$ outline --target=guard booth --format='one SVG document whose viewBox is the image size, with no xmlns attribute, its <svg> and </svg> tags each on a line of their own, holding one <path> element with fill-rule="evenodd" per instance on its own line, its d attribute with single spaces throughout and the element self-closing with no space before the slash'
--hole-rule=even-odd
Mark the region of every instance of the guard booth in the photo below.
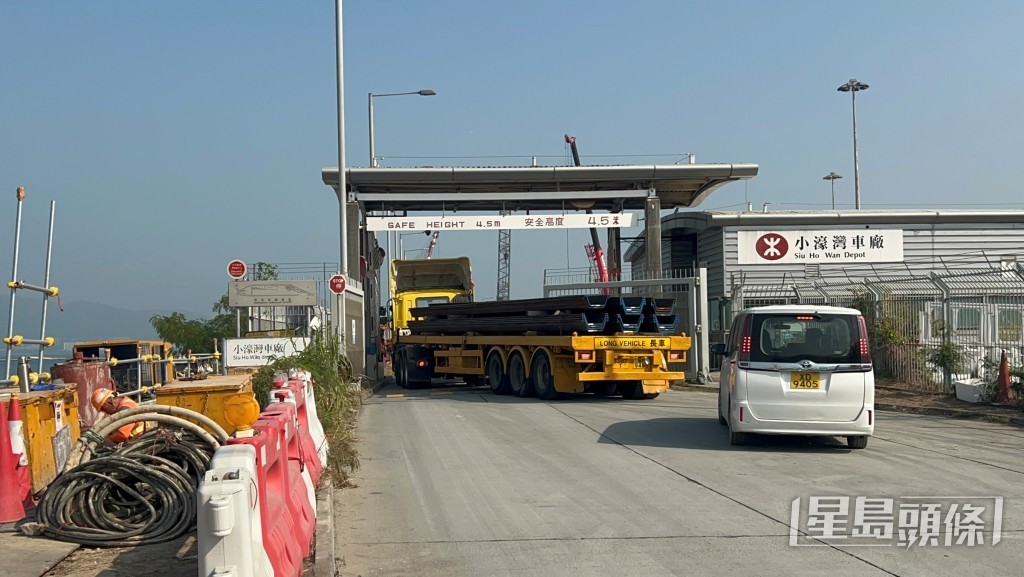
<svg viewBox="0 0 1024 577">
<path fill-rule="evenodd" d="M 82 353 L 84 360 L 94 359 L 99 360 L 117 359 L 123 361 L 138 359 L 155 354 L 160 359 L 167 359 L 171 356 L 172 348 L 171 343 L 161 341 L 141 340 L 111 340 L 76 343 L 73 348 L 74 354 Z M 118 391 L 133 391 L 143 387 L 149 387 L 155 384 L 163 384 L 173 381 L 175 377 L 172 363 L 152 363 L 130 362 L 110 367 L 110 372 Z"/>
</svg>

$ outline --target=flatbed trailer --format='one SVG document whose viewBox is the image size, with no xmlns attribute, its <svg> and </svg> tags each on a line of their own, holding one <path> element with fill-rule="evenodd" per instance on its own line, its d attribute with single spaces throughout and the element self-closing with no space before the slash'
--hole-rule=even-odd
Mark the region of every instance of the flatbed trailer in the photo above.
<svg viewBox="0 0 1024 577">
<path fill-rule="evenodd" d="M 455 258 L 393 261 L 390 268 L 394 298 L 389 304 L 393 338 L 390 349 L 396 383 L 403 388 L 429 387 L 432 378 L 461 378 L 471 385 L 488 384 L 494 393 L 555 399 L 564 394 L 587 393 L 603 396 L 618 394 L 630 399 L 651 399 L 668 389 L 671 382 L 686 378 L 683 372 L 669 370 L 669 363 L 684 363 L 692 340 L 678 330 L 678 315 L 672 314 L 674 299 L 596 295 L 484 302 L 474 301 L 469 260 L 463 256 Z"/>
<path fill-rule="evenodd" d="M 592 393 L 602 396 L 618 394 L 631 399 L 653 398 L 668 388 L 671 381 L 684 380 L 684 372 L 668 371 L 668 363 L 683 363 L 692 344 L 690 336 L 637 334 L 552 336 L 534 335 L 405 335 L 399 336 L 395 346 L 394 369 L 398 386 L 410 388 L 428 386 L 432 377 L 462 377 L 468 384 L 482 384 L 485 380 L 495 394 L 512 394 L 522 397 L 536 395 L 544 399 L 555 399 L 561 394 Z"/>
</svg>

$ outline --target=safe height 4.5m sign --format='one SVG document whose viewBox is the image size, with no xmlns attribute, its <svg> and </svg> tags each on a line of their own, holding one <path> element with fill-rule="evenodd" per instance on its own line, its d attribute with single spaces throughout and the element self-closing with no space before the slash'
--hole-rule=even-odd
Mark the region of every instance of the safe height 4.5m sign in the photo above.
<svg viewBox="0 0 1024 577">
<path fill-rule="evenodd" d="M 818 230 L 747 231 L 737 231 L 738 264 L 770 264 L 867 263 L 902 262 L 904 258 L 903 249 L 903 230 L 890 230 L 867 229 L 841 230 L 822 229 Z"/>
<path fill-rule="evenodd" d="M 621 213 L 587 214 L 551 214 L 488 216 L 396 217 L 366 217 L 366 228 L 370 231 L 438 231 L 520 229 L 538 230 L 544 229 L 593 228 L 626 228 L 634 226 L 635 214 L 628 212 Z"/>
</svg>

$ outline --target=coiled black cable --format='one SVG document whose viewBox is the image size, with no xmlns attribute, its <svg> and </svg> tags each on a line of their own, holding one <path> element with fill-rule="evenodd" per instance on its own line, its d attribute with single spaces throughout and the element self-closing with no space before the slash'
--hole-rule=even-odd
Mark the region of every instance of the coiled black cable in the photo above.
<svg viewBox="0 0 1024 577">
<path fill-rule="evenodd" d="M 93 458 L 66 472 L 52 482 L 37 505 L 37 521 L 42 532 L 56 539 L 96 547 L 122 547 L 166 542 L 177 538 L 195 526 L 197 488 L 209 466 L 214 448 L 194 433 L 173 427 L 163 426 L 150 431 L 112 451 L 96 454 Z"/>
</svg>

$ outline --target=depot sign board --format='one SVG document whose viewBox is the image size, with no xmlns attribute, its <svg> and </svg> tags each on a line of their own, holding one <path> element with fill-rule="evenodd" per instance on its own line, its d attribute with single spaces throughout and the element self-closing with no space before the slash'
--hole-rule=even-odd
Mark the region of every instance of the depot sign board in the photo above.
<svg viewBox="0 0 1024 577">
<path fill-rule="evenodd" d="M 903 230 L 854 229 L 849 230 L 819 229 L 821 230 L 737 231 L 738 264 L 781 264 L 862 263 L 903 262 Z"/>
<path fill-rule="evenodd" d="M 475 230 L 524 229 L 537 230 L 548 229 L 593 228 L 621 228 L 634 226 L 637 216 L 633 213 L 580 214 L 477 216 L 407 217 L 366 217 L 366 228 L 370 231 L 443 231 Z"/>
<path fill-rule="evenodd" d="M 273 359 L 293 356 L 304 349 L 308 343 L 309 338 L 246 338 L 226 339 L 223 361 L 226 367 L 252 367 L 268 365 Z"/>
</svg>

